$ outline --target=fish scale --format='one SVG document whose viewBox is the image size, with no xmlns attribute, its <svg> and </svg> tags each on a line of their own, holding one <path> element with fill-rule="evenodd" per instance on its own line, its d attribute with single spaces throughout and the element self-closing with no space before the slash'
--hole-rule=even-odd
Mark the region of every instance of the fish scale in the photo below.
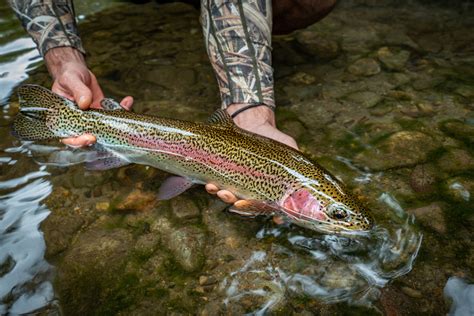
<svg viewBox="0 0 474 316">
<path fill-rule="evenodd" d="M 235 204 L 232 209 L 240 214 L 256 214 L 258 208 L 268 213 L 281 215 L 298 225 L 325 232 L 364 231 L 371 227 L 372 221 L 362 204 L 346 190 L 342 184 L 326 170 L 293 148 L 265 137 L 248 132 L 237 127 L 225 110 L 217 110 L 208 123 L 193 122 L 157 117 L 118 110 L 113 106 L 108 110 L 93 109 L 81 111 L 74 102 L 61 97 L 42 87 L 33 85 L 26 85 L 19 88 L 20 112 L 12 128 L 20 138 L 32 140 L 76 136 L 86 133 L 94 134 L 98 143 L 110 153 L 130 163 L 146 164 L 178 175 L 194 183 L 212 183 L 223 189 L 230 190 L 247 203 Z M 38 112 L 42 115 L 32 115 Z"/>
</svg>

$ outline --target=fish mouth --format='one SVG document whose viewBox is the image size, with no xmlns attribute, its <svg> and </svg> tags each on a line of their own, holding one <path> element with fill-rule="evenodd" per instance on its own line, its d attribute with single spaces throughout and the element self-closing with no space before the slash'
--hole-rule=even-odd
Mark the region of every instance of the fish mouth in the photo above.
<svg viewBox="0 0 474 316">
<path fill-rule="evenodd" d="M 316 220 L 312 221 L 300 220 L 293 220 L 294 224 L 322 233 L 329 234 L 333 234 L 351 237 L 356 236 L 365 236 L 370 235 L 371 229 L 359 228 L 355 228 L 352 226 L 349 228 L 343 225 L 339 224 L 322 221 L 318 221 Z"/>
</svg>

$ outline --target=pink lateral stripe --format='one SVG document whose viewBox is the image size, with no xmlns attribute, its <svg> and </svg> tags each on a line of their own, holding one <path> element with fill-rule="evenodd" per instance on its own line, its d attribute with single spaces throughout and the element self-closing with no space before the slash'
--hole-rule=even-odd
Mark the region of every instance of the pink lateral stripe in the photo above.
<svg viewBox="0 0 474 316">
<path fill-rule="evenodd" d="M 226 157 L 212 153 L 201 148 L 198 148 L 184 141 L 178 142 L 179 141 L 171 142 L 154 137 L 140 136 L 129 137 L 129 144 L 133 146 L 155 150 L 176 155 L 176 159 L 179 155 L 183 159 L 189 158 L 198 163 L 212 166 L 215 169 L 227 171 L 232 171 L 253 177 L 266 178 L 270 178 L 274 180 L 275 176 L 269 175 L 256 170 L 233 161 Z"/>
</svg>

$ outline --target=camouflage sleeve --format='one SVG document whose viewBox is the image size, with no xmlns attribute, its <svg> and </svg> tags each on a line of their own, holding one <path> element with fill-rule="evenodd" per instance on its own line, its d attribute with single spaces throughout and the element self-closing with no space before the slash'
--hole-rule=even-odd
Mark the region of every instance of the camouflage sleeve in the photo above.
<svg viewBox="0 0 474 316">
<path fill-rule="evenodd" d="M 235 103 L 254 104 L 264 104 L 274 109 L 273 70 L 271 63 L 271 45 L 272 13 L 271 0 L 201 0 L 201 21 L 204 33 L 207 50 L 216 74 L 223 103 L 223 108 Z"/>
<path fill-rule="evenodd" d="M 73 47 L 85 54 L 81 40 L 78 34 L 72 0 L 9 0 L 11 6 L 20 20 L 23 26 L 36 43 L 41 55 L 45 55 L 48 50 L 57 47 L 62 47 L 66 46 Z"/>
</svg>

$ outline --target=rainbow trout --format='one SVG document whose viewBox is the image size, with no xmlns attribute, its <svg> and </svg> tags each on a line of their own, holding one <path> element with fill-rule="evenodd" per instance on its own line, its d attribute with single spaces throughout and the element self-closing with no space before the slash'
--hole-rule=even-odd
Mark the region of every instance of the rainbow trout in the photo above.
<svg viewBox="0 0 474 316">
<path fill-rule="evenodd" d="M 235 194 L 241 200 L 230 207 L 230 211 L 246 216 L 267 215 L 280 215 L 297 225 L 325 233 L 345 233 L 367 231 L 372 227 L 372 219 L 358 200 L 350 194 L 338 180 L 322 167 L 310 160 L 297 150 L 273 140 L 242 130 L 235 125 L 226 111 L 218 110 L 211 117 L 208 123 L 197 123 L 173 119 L 161 118 L 119 110 L 115 103 L 103 102 L 104 110 L 91 109 L 83 112 L 72 102 L 40 86 L 25 85 L 18 88 L 20 112 L 13 124 L 13 133 L 23 140 L 36 140 L 76 136 L 86 133 L 95 134 L 100 152 L 95 161 L 89 163 L 89 168 L 99 170 L 117 167 L 131 163 L 150 165 L 176 175 L 165 180 L 158 193 L 159 199 L 169 199 L 178 195 L 194 184 L 212 183 Z"/>
</svg>

